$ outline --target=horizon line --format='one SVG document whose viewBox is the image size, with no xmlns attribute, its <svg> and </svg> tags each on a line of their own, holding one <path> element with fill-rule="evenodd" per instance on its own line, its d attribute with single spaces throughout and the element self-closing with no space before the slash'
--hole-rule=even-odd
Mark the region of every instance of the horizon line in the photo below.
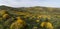
<svg viewBox="0 0 60 29">
<path fill-rule="evenodd" d="M 55 7 L 43 6 L 23 6 L 26 7 L 43 7 L 54 8 L 60 8 L 60 7 Z M 1 6 L 5 6 L 12 7 L 14 6 L 2 5 L 0 5 Z M 14 7 L 15 8 L 24 7 L 22 6 L 18 6 L 20 7 L 16 6 L 18 7 Z"/>
</svg>

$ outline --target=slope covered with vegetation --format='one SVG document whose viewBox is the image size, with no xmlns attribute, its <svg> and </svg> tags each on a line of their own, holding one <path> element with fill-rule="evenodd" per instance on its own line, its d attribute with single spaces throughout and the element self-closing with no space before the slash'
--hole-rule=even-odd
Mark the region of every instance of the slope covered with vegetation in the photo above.
<svg viewBox="0 0 60 29">
<path fill-rule="evenodd" d="M 53 25 L 54 29 L 59 29 L 60 27 L 60 8 L 56 8 L 46 7 L 34 6 L 36 7 L 24 7 L 16 8 L 5 6 L 0 6 L 0 29 L 41 29 L 40 24 L 45 20 L 46 20 L 47 17 Z"/>
</svg>

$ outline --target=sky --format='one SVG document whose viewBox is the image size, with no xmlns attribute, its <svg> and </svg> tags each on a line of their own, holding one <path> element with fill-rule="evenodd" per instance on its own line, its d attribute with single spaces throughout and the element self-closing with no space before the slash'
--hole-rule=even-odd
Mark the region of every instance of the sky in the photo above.
<svg viewBox="0 0 60 29">
<path fill-rule="evenodd" d="M 14 7 L 29 7 L 38 6 L 51 7 L 60 7 L 60 0 L 0 0 L 0 5 L 4 5 Z"/>
</svg>

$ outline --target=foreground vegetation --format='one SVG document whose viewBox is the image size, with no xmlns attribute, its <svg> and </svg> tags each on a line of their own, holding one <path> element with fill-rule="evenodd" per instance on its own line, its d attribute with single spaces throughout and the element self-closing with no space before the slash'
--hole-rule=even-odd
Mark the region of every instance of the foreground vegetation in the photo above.
<svg viewBox="0 0 60 29">
<path fill-rule="evenodd" d="M 60 8 L 50 8 L 35 6 L 37 7 L 26 7 L 16 8 L 4 6 L 0 6 L 0 29 L 41 29 L 42 27 L 41 28 L 41 23 L 45 21 L 46 19 L 47 18 L 48 18 L 54 29 L 59 29 L 60 27 Z"/>
</svg>

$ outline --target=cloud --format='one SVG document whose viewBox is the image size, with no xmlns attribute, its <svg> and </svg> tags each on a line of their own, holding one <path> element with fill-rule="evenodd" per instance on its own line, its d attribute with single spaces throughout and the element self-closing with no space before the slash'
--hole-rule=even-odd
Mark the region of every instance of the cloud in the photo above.
<svg viewBox="0 0 60 29">
<path fill-rule="evenodd" d="M 17 6 L 21 6 L 22 8 L 22 6 L 26 7 L 27 5 L 27 7 L 32 6 L 34 6 L 38 4 L 37 1 L 28 0 L 24 0 L 18 1 L 15 0 L 14 2 L 12 1 L 9 2 L 10 5 Z"/>
<path fill-rule="evenodd" d="M 60 0 L 0 0 L 0 5 L 5 5 L 15 7 L 24 7 L 35 6 L 41 6 L 52 7 L 60 7 L 60 2 L 59 4 Z"/>
</svg>

